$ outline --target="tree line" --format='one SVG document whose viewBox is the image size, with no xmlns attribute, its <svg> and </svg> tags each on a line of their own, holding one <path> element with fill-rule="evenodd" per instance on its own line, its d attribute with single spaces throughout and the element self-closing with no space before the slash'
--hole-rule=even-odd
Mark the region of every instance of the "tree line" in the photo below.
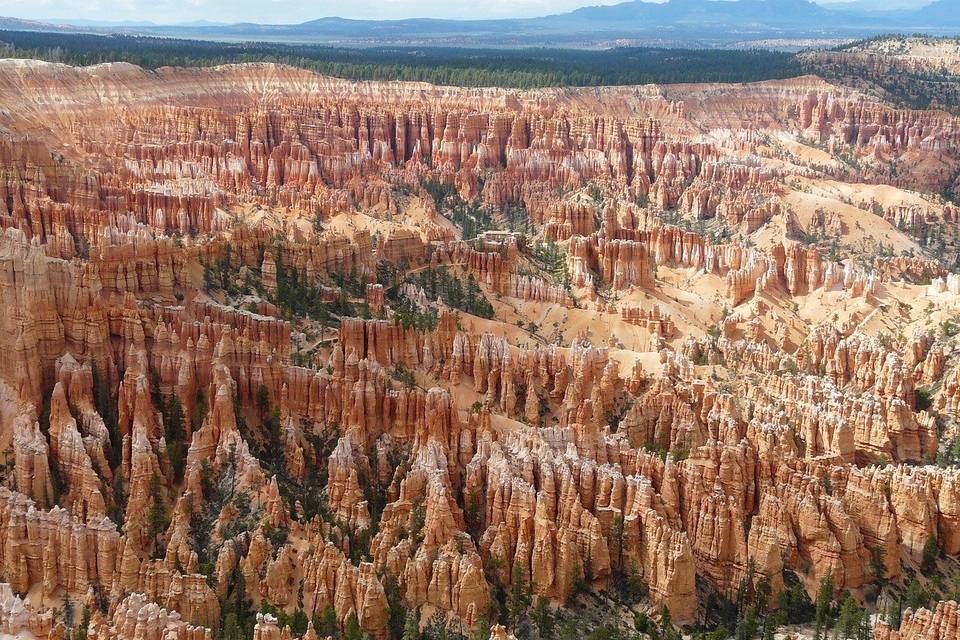
<svg viewBox="0 0 960 640">
<path fill-rule="evenodd" d="M 232 43 L 127 35 L 76 34 L 23 31 L 0 32 L 0 56 L 43 60 L 74 65 L 127 62 L 149 69 L 167 66 L 202 67 L 233 63 L 270 62 L 285 64 L 351 80 L 402 80 L 471 87 L 488 86 L 523 89 L 557 86 L 585 86 L 714 82 L 746 82 L 800 76 L 802 68 L 791 53 L 757 50 L 681 49 L 626 47 L 604 50 L 550 49 L 501 50 L 445 47 L 380 47 L 361 49 L 312 44 L 289 44 L 254 42 Z"/>
</svg>

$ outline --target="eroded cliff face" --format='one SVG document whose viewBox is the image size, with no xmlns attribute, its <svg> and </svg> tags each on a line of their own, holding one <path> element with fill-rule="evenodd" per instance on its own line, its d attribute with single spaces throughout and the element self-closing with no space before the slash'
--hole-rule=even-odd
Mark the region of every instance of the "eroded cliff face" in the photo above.
<svg viewBox="0 0 960 640">
<path fill-rule="evenodd" d="M 88 627 L 97 637 L 206 640 L 228 623 L 265 640 L 293 637 L 281 622 L 310 621 L 305 636 L 357 627 L 378 640 L 398 636 L 406 608 L 466 631 L 508 621 L 509 593 L 573 604 L 584 593 L 639 582 L 645 594 L 633 607 L 681 622 L 697 620 L 711 598 L 738 600 L 766 585 L 773 599 L 796 580 L 812 596 L 828 575 L 838 593 L 904 580 L 934 547 L 950 558 L 960 553 L 960 476 L 951 461 L 960 395 L 955 317 L 960 301 L 955 265 L 935 253 L 956 233 L 957 209 L 895 187 L 939 184 L 931 162 L 955 166 L 960 123 L 942 113 L 898 111 L 811 78 L 758 85 L 515 92 L 340 81 L 270 65 L 148 72 L 122 64 L 87 68 L 0 61 L 4 103 L 0 157 L 0 347 L 0 449 L 6 461 L 0 495 L 0 611 L 9 612 L 2 632 L 58 637 L 78 621 L 55 621 L 51 609 L 69 598 L 90 613 Z M 907 615 L 899 632 L 878 626 L 877 637 L 914 638 L 957 617 L 946 605 Z M 878 238 L 911 255 L 868 257 Z M 860 163 L 865 184 L 849 185 L 847 158 Z"/>
<path fill-rule="evenodd" d="M 903 619 L 898 629 L 893 629 L 885 621 L 879 621 L 874 629 L 874 637 L 878 640 L 905 640 L 925 638 L 941 638 L 948 639 L 960 637 L 960 630 L 958 626 L 957 603 L 952 601 L 938 601 L 934 609 L 921 608 L 904 612 Z"/>
</svg>

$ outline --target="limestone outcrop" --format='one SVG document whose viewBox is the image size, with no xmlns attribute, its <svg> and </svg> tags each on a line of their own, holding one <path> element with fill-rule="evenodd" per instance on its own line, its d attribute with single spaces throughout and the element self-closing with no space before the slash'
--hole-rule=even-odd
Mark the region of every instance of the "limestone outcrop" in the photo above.
<svg viewBox="0 0 960 640">
<path fill-rule="evenodd" d="M 829 575 L 837 593 L 890 589 L 935 555 L 960 556 L 960 474 L 956 469 L 960 373 L 956 317 L 960 280 L 933 230 L 958 223 L 955 206 L 917 198 L 896 186 L 939 184 L 957 165 L 960 124 L 940 112 L 900 110 L 810 77 L 759 84 L 516 91 L 343 81 L 269 64 L 146 71 L 125 64 L 85 68 L 0 60 L 0 304 L 0 344 L 9 355 L 0 364 L 0 581 L 0 632 L 58 639 L 67 631 L 48 607 L 68 598 L 91 609 L 88 638 L 210 640 L 243 610 L 257 640 L 291 640 L 295 634 L 278 620 L 309 621 L 304 638 L 317 640 L 319 624 L 384 640 L 395 634 L 398 610 L 419 611 L 434 623 L 485 635 L 512 591 L 574 607 L 580 592 L 632 586 L 639 610 L 685 623 L 704 618 L 704 593 L 741 603 L 765 578 L 773 602 L 796 578 L 811 597 Z M 905 613 L 902 628 L 875 627 L 881 640 L 956 636 L 956 605 Z M 491 638 L 508 638 L 512 630 L 494 624 Z M 837 158 L 857 161 L 857 181 Z M 869 202 L 881 190 L 895 205 Z"/>
<path fill-rule="evenodd" d="M 926 638 L 942 638 L 946 640 L 960 637 L 960 627 L 958 627 L 957 603 L 953 601 L 939 601 L 933 611 L 925 608 L 905 611 L 899 629 L 893 630 L 883 621 L 879 621 L 874 628 L 874 637 L 878 640 L 908 640 Z"/>
</svg>

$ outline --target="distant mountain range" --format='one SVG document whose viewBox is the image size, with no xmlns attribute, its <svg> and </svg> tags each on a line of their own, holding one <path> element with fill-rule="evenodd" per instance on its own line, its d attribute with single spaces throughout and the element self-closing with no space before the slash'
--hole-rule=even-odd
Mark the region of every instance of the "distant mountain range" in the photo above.
<svg viewBox="0 0 960 640">
<path fill-rule="evenodd" d="M 819 4 L 828 8 L 860 12 L 866 11 L 915 10 L 928 4 L 933 0 L 817 0 Z"/>
<path fill-rule="evenodd" d="M 940 0 L 917 11 L 915 17 L 919 18 L 921 23 L 935 24 L 942 23 L 955 26 L 960 23 L 960 7 L 955 0 Z M 913 15 L 908 14 L 907 19 L 913 19 Z"/>
<path fill-rule="evenodd" d="M 90 20 L 82 24 L 51 24 L 0 17 L 0 29 L 54 30 L 136 34 L 233 41 L 252 40 L 290 42 L 324 42 L 346 44 L 407 44 L 529 46 L 594 46 L 619 41 L 716 44 L 749 39 L 859 37 L 895 31 L 954 35 L 960 33 L 960 13 L 956 0 L 938 0 L 921 8 L 878 11 L 870 0 L 824 5 L 805 0 L 672 0 L 659 4 L 635 0 L 614 5 L 585 7 L 566 13 L 528 19 L 468 20 L 413 19 L 397 20 L 354 20 L 331 17 L 291 25 L 242 23 L 231 24 L 199 23 L 172 25 L 96 23 Z"/>
</svg>

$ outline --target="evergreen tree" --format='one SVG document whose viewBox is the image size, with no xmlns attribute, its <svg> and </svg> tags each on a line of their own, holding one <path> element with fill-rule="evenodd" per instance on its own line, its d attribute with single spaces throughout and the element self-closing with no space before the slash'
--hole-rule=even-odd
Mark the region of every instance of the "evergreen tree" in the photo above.
<svg viewBox="0 0 960 640">
<path fill-rule="evenodd" d="M 405 626 L 410 612 L 405 610 L 401 596 L 399 584 L 396 577 L 389 573 L 383 581 L 384 589 L 388 604 L 388 627 L 391 638 L 398 639 L 402 637 L 405 633 Z"/>
<path fill-rule="evenodd" d="M 816 610 L 815 614 L 816 630 L 815 636 L 817 639 L 824 638 L 823 633 L 829 626 L 831 614 L 831 607 L 833 596 L 834 585 L 831 571 L 828 571 L 820 583 L 816 601 Z"/>
<path fill-rule="evenodd" d="M 175 475 L 175 479 L 179 481 L 183 476 L 186 452 L 183 406 L 176 394 L 173 394 L 168 404 L 164 417 L 166 451 Z"/>
<path fill-rule="evenodd" d="M 758 612 L 758 608 L 756 604 L 752 604 L 745 607 L 742 616 L 737 625 L 734 635 L 736 640 L 751 640 L 757 634 L 759 626 Z"/>
<path fill-rule="evenodd" d="M 902 601 L 899 597 L 896 602 L 888 606 L 885 616 L 887 624 L 892 628 L 890 629 L 899 630 L 902 620 Z"/>
<path fill-rule="evenodd" d="M 856 637 L 859 631 L 861 625 L 863 614 L 857 605 L 851 594 L 847 592 L 841 604 L 836 627 L 836 637 L 845 640 Z"/>
<path fill-rule="evenodd" d="M 524 573 L 524 566 L 519 562 L 515 562 L 512 575 L 510 594 L 507 604 L 507 611 L 509 626 L 513 628 L 517 627 L 526 616 L 526 613 L 532 603 L 532 591 L 531 586 L 526 579 Z"/>
<path fill-rule="evenodd" d="M 612 540 L 616 547 L 616 566 L 621 572 L 623 568 L 623 560 L 624 522 L 622 514 L 618 514 L 614 519 Z M 533 392 L 532 390 L 528 390 L 528 392 Z"/>
<path fill-rule="evenodd" d="M 541 638 L 552 638 L 555 634 L 556 623 L 547 598 L 542 596 L 537 599 L 533 614 L 533 621 Z"/>
<path fill-rule="evenodd" d="M 269 391 L 265 384 L 260 384 L 257 389 L 256 402 L 261 420 L 266 420 L 269 409 Z"/>
<path fill-rule="evenodd" d="M 351 614 L 346 623 L 344 633 L 344 640 L 369 640 L 369 636 L 363 631 L 355 614 Z"/>
<path fill-rule="evenodd" d="M 488 640 L 490 636 L 490 624 L 487 618 L 482 616 L 475 624 L 475 628 L 470 636 L 470 640 Z"/>
<path fill-rule="evenodd" d="M 237 619 L 237 615 L 233 610 L 226 614 L 226 615 L 222 624 L 221 635 L 221 640 L 241 640 L 242 636 Z"/>
<path fill-rule="evenodd" d="M 922 552 L 921 569 L 924 574 L 930 574 L 936 569 L 936 562 L 939 555 L 939 547 L 935 536 L 931 535 L 926 541 Z"/>
<path fill-rule="evenodd" d="M 411 609 L 406 612 L 406 616 L 402 636 L 402 640 L 420 640 L 419 621 L 419 616 L 416 609 Z"/>
<path fill-rule="evenodd" d="M 152 502 L 148 512 L 149 533 L 155 545 L 155 555 L 161 553 L 160 536 L 166 529 L 169 524 L 169 518 L 166 514 L 164 508 L 160 477 L 156 472 L 151 476 L 150 483 L 150 491 Z"/>
<path fill-rule="evenodd" d="M 103 419 L 110 438 L 110 467 L 115 467 L 120 463 L 121 441 L 117 416 L 112 399 L 112 394 L 110 388 L 109 377 L 101 374 L 95 361 L 91 360 L 91 364 L 94 392 L 94 403 L 97 411 Z"/>
<path fill-rule="evenodd" d="M 464 509 L 465 522 L 467 531 L 473 536 L 478 532 L 481 524 L 480 519 L 480 510 L 479 497 L 477 491 L 471 488 L 466 498 Z"/>
<path fill-rule="evenodd" d="M 443 613 L 439 610 L 430 618 L 422 635 L 427 640 L 449 640 L 449 633 L 447 629 L 446 619 Z"/>
<path fill-rule="evenodd" d="M 660 637 L 664 640 L 680 640 L 681 636 L 679 632 L 673 626 L 671 613 L 669 609 L 665 604 L 661 608 Z"/>
<path fill-rule="evenodd" d="M 337 627 L 336 616 L 334 609 L 329 605 L 321 612 L 319 619 L 314 619 L 314 626 L 317 633 L 320 637 L 332 636 L 336 637 L 339 635 Z"/>
<path fill-rule="evenodd" d="M 73 633 L 73 640 L 87 640 L 88 634 L 88 628 L 90 623 L 91 617 L 90 611 L 88 607 L 84 605 L 81 616 L 81 619 Z"/>
<path fill-rule="evenodd" d="M 785 587 L 778 597 L 778 608 L 785 616 L 784 624 L 797 624 L 809 622 L 815 618 L 815 608 L 804 587 L 795 573 L 785 570 L 784 575 Z"/>
<path fill-rule="evenodd" d="M 64 624 L 68 627 L 73 627 L 73 623 L 74 607 L 68 593 L 65 593 L 63 603 L 63 618 Z"/>
<path fill-rule="evenodd" d="M 763 640 L 774 640 L 777 629 L 785 624 L 785 616 L 783 612 L 778 611 L 769 614 L 765 617 L 763 625 Z"/>
<path fill-rule="evenodd" d="M 914 609 L 921 607 L 925 607 L 929 604 L 930 594 L 921 586 L 916 577 L 913 577 L 908 585 L 905 596 L 905 603 L 907 607 Z"/>
</svg>

